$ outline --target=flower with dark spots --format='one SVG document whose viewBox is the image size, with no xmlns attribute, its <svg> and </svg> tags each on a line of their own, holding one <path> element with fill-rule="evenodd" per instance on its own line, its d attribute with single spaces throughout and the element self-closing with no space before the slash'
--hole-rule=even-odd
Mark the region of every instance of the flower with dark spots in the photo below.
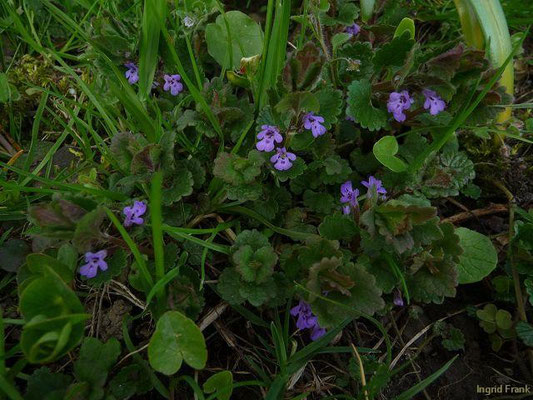
<svg viewBox="0 0 533 400">
<path fill-rule="evenodd" d="M 129 206 L 124 208 L 122 213 L 126 216 L 123 224 L 125 227 L 129 227 L 133 224 L 140 225 L 144 223 L 144 219 L 140 217 L 146 213 L 147 207 L 146 203 L 139 201 L 135 201 L 133 206 Z"/>
<path fill-rule="evenodd" d="M 306 301 L 300 300 L 299 304 L 291 309 L 290 312 L 292 316 L 298 317 L 296 325 L 299 330 L 310 329 L 311 331 L 311 340 L 316 340 L 323 336 L 327 331 L 318 324 L 318 318 L 313 314 L 310 306 Z"/>
<path fill-rule="evenodd" d="M 275 149 L 276 153 L 269 160 L 274 164 L 274 168 L 280 171 L 288 170 L 293 166 L 292 161 L 296 161 L 296 156 L 294 153 L 288 152 L 285 147 Z"/>
<path fill-rule="evenodd" d="M 425 89 L 422 91 L 425 97 L 424 109 L 429 110 L 431 115 L 436 115 L 443 111 L 446 107 L 446 103 L 442 99 L 435 91 L 429 89 Z"/>
<path fill-rule="evenodd" d="M 125 72 L 125 76 L 130 84 L 134 84 L 138 82 L 139 78 L 138 71 L 138 67 L 133 63 L 129 62 L 129 63 L 124 64 L 124 66 L 129 69 Z"/>
<path fill-rule="evenodd" d="M 108 266 L 104 259 L 107 255 L 107 250 L 101 250 L 95 253 L 89 252 L 85 253 L 85 260 L 86 264 L 81 267 L 79 271 L 80 275 L 84 276 L 88 278 L 93 278 L 97 275 L 98 269 L 103 271 L 107 270 Z"/>
<path fill-rule="evenodd" d="M 394 119 L 399 122 L 405 121 L 406 117 L 404 111 L 409 109 L 414 102 L 414 101 L 409 95 L 408 90 L 404 90 L 400 92 L 394 92 L 390 93 L 389 98 L 387 105 L 388 112 L 393 114 Z"/>
<path fill-rule="evenodd" d="M 283 138 L 276 126 L 268 125 L 262 125 L 261 130 L 256 137 L 261 140 L 259 140 L 256 145 L 256 148 L 260 151 L 270 152 L 270 151 L 274 150 L 275 143 L 281 143 L 283 140 Z"/>
<path fill-rule="evenodd" d="M 362 181 L 361 184 L 367 188 L 367 192 L 366 197 L 369 198 L 373 198 L 375 194 L 380 195 L 382 199 L 385 199 L 385 196 L 387 192 L 385 188 L 382 186 L 382 182 L 374 177 L 370 176 L 367 181 Z"/>
<path fill-rule="evenodd" d="M 326 133 L 326 129 L 323 125 L 324 121 L 324 118 L 316 115 L 312 112 L 310 112 L 303 117 L 304 129 L 311 130 L 312 134 L 315 138 L 322 135 Z"/>
<path fill-rule="evenodd" d="M 358 207 L 358 197 L 360 193 L 358 189 L 353 189 L 352 181 L 347 181 L 343 184 L 342 184 L 340 189 L 341 195 L 340 202 L 344 204 L 343 209 L 343 214 L 350 214 L 351 210 Z"/>
<path fill-rule="evenodd" d="M 163 86 L 164 91 L 170 91 L 171 95 L 173 96 L 177 96 L 184 89 L 183 84 L 179 81 L 181 81 L 181 77 L 179 74 L 169 75 L 165 74 L 164 77 L 164 82 L 165 80 L 164 87 Z"/>
<path fill-rule="evenodd" d="M 356 36 L 360 31 L 361 28 L 360 27 L 357 23 L 355 23 L 349 26 L 345 29 L 345 33 L 347 33 L 352 36 Z"/>
</svg>

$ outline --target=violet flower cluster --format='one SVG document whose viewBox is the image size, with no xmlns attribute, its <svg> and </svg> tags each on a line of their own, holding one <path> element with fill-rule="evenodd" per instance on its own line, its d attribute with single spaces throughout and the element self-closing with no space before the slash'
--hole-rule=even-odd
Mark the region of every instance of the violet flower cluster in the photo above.
<svg viewBox="0 0 533 400">
<path fill-rule="evenodd" d="M 133 224 L 140 225 L 144 223 L 144 219 L 140 217 L 142 217 L 145 213 L 147 209 L 146 203 L 139 201 L 135 201 L 132 207 L 128 206 L 123 209 L 123 214 L 125 215 L 125 219 L 123 224 L 125 227 L 129 227 L 133 225 Z"/>
<path fill-rule="evenodd" d="M 184 87 L 179 74 L 175 74 L 171 75 L 165 74 L 164 77 L 164 82 L 163 90 L 171 93 L 172 96 L 176 96 L 184 90 Z M 129 83 L 133 85 L 139 81 L 139 72 L 138 67 L 135 63 L 129 62 L 123 65 L 127 68 L 125 76 Z M 152 84 L 152 89 L 159 87 L 159 82 L 155 81 Z"/>
<path fill-rule="evenodd" d="M 355 209 L 359 208 L 358 199 L 360 193 L 358 189 L 354 189 L 352 181 L 347 181 L 341 185 L 340 190 L 341 196 L 340 201 L 343 205 L 342 211 L 345 215 L 349 214 Z M 371 199 L 377 196 L 385 200 L 387 191 L 383 186 L 381 180 L 376 179 L 374 176 L 369 176 L 368 181 L 362 181 L 361 185 L 367 188 L 366 199 Z"/>
<path fill-rule="evenodd" d="M 257 139 L 261 139 L 257 142 L 256 147 L 259 151 L 263 151 L 268 152 L 273 151 L 275 147 L 275 143 L 281 143 L 283 140 L 283 138 L 279 131 L 279 130 L 276 126 L 268 125 L 262 125 L 261 130 L 257 135 Z"/>
<path fill-rule="evenodd" d="M 107 254 L 107 250 L 101 250 L 95 253 L 89 252 L 85 253 L 85 260 L 86 264 L 81 267 L 79 271 L 80 275 L 84 276 L 88 278 L 93 278 L 96 276 L 99 269 L 103 271 L 107 270 L 108 266 L 105 260 Z"/>
<path fill-rule="evenodd" d="M 359 206 L 358 203 L 359 189 L 353 189 L 352 181 L 348 181 L 342 184 L 340 189 L 341 195 L 340 201 L 344 204 L 343 207 L 343 213 L 346 215 L 351 213 L 353 209 L 357 208 Z"/>
<path fill-rule="evenodd" d="M 347 33 L 352 36 L 357 36 L 355 35 L 359 34 L 361 28 L 360 27 L 357 23 L 353 23 L 355 24 L 349 26 L 345 29 L 345 33 Z"/>
<path fill-rule="evenodd" d="M 273 125 L 262 125 L 261 130 L 257 135 L 258 142 L 256 144 L 256 150 L 268 152 L 275 150 L 275 154 L 271 156 L 270 160 L 276 170 L 283 171 L 290 169 L 297 157 L 294 153 L 287 151 L 286 147 L 276 147 L 277 144 L 281 144 L 283 141 L 283 137 L 280 132 L 278 127 Z M 311 131 L 315 138 L 325 134 L 327 130 L 324 124 L 325 120 L 322 116 L 316 115 L 311 111 L 303 116 L 303 124 L 305 129 Z"/>
<path fill-rule="evenodd" d="M 138 68 L 136 64 L 130 62 L 125 64 L 124 65 L 124 66 L 129 69 L 124 73 L 126 78 L 130 84 L 134 84 L 138 82 L 139 78 L 138 72 Z"/>
<path fill-rule="evenodd" d="M 293 166 L 292 161 L 296 161 L 296 156 L 293 152 L 288 152 L 285 147 L 275 149 L 276 153 L 269 160 L 274 164 L 274 168 L 280 171 L 288 170 Z"/>
<path fill-rule="evenodd" d="M 181 92 L 183 91 L 183 84 L 179 81 L 181 81 L 181 76 L 178 74 L 169 75 L 165 74 L 164 77 L 164 81 L 165 81 L 163 89 L 165 91 L 170 91 L 170 92 L 172 96 L 176 96 Z"/>
<path fill-rule="evenodd" d="M 394 119 L 399 122 L 403 122 L 406 118 L 405 111 L 409 109 L 414 102 L 414 99 L 409 94 L 408 90 L 402 90 L 404 91 L 390 93 L 388 102 L 387 103 L 387 108 L 388 112 L 393 114 Z M 446 103 L 442 99 L 435 91 L 428 89 L 424 89 L 422 92 L 425 97 L 424 109 L 429 110 L 431 115 L 436 115 L 443 111 L 446 107 Z"/>
<path fill-rule="evenodd" d="M 262 125 L 261 130 L 256 137 L 260 140 L 256 144 L 256 148 L 260 151 L 270 152 L 275 149 L 275 154 L 271 156 L 270 160 L 274 167 L 275 168 L 280 171 L 284 171 L 290 169 L 296 159 L 296 154 L 287 151 L 286 147 L 279 147 L 275 148 L 277 144 L 283 143 L 283 137 L 277 127 L 272 125 Z"/>
<path fill-rule="evenodd" d="M 95 253 L 89 252 L 85 253 L 85 262 L 87 263 L 80 267 L 79 274 L 88 278 L 94 278 L 97 274 L 99 269 L 103 271 L 107 270 L 108 266 L 105 260 L 107 256 L 107 250 L 101 250 Z M 140 225 L 144 223 L 144 219 L 140 218 L 146 213 L 147 207 L 146 203 L 141 201 L 135 201 L 133 205 L 124 207 L 123 212 L 125 219 L 123 223 L 124 227 L 131 227 L 133 224 Z"/>
<path fill-rule="evenodd" d="M 296 325 L 299 330 L 310 329 L 311 331 L 310 336 L 311 340 L 315 341 L 323 336 L 327 331 L 318 324 L 318 318 L 312 313 L 310 305 L 306 301 L 300 300 L 299 304 L 293 308 L 292 308 L 290 312 L 292 316 L 298 317 Z"/>
<path fill-rule="evenodd" d="M 303 118 L 304 128 L 311 131 L 314 138 L 322 135 L 326 133 L 326 129 L 323 124 L 325 121 L 323 117 L 316 115 L 312 112 L 308 112 Z"/>
</svg>

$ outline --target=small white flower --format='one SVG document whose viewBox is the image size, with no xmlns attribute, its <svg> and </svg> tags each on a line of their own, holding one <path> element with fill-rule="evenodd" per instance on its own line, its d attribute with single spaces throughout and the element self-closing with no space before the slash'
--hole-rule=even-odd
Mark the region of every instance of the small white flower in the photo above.
<svg viewBox="0 0 533 400">
<path fill-rule="evenodd" d="M 188 16 L 186 16 L 183 20 L 184 25 L 188 28 L 189 28 L 193 26 L 195 22 L 194 19 Z"/>
</svg>

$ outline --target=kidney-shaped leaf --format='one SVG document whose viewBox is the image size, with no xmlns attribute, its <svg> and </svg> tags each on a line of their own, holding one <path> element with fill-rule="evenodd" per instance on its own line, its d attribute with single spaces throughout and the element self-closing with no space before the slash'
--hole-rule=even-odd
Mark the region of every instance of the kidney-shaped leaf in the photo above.
<svg viewBox="0 0 533 400">
<path fill-rule="evenodd" d="M 407 169 L 407 165 L 404 161 L 399 158 L 395 156 L 398 151 L 398 142 L 394 136 L 385 136 L 375 143 L 373 148 L 373 152 L 377 160 L 382 164 L 394 172 L 402 172 Z"/>
<path fill-rule="evenodd" d="M 460 257 L 460 261 L 458 265 L 458 282 L 461 284 L 478 282 L 491 273 L 496 268 L 498 259 L 496 250 L 488 237 L 480 233 L 462 227 L 455 230 L 460 239 L 460 244 L 464 252 Z"/>
<path fill-rule="evenodd" d="M 211 393 L 216 392 L 216 398 L 219 400 L 230 400 L 233 389 L 233 377 L 231 371 L 220 371 L 212 376 L 204 383 L 203 387 L 204 393 Z"/>
<path fill-rule="evenodd" d="M 228 69 L 238 69 L 242 58 L 255 56 L 261 54 L 263 49 L 263 33 L 260 26 L 251 18 L 245 14 L 239 11 L 230 11 L 222 15 L 218 16 L 215 23 L 208 24 L 206 28 L 206 40 L 209 54 L 222 66 Z M 230 47 L 231 49 L 231 59 L 230 56 Z"/>
<path fill-rule="evenodd" d="M 154 369 L 166 375 L 171 375 L 177 372 L 180 368 L 183 360 L 190 366 L 196 369 L 200 369 L 204 368 L 207 358 L 207 351 L 204 337 L 197 325 L 190 319 L 181 313 L 176 311 L 167 311 L 157 322 L 156 329 L 149 343 L 148 352 L 149 362 Z"/>
</svg>

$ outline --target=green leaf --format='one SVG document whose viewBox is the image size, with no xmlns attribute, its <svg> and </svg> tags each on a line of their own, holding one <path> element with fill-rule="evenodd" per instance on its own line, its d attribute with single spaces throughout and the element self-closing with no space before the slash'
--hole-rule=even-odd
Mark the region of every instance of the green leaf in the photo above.
<svg viewBox="0 0 533 400">
<path fill-rule="evenodd" d="M 260 26 L 251 18 L 245 14 L 239 11 L 230 11 L 218 16 L 215 23 L 211 23 L 206 26 L 205 35 L 209 54 L 223 67 L 227 69 L 238 69 L 242 58 L 261 55 L 263 50 L 263 33 Z"/>
<path fill-rule="evenodd" d="M 390 42 L 384 45 L 377 51 L 375 53 L 373 61 L 377 71 L 381 68 L 392 66 L 399 67 L 403 66 L 409 52 L 412 48 L 415 42 L 410 37 L 410 32 L 404 31 L 403 35 L 395 38 Z"/>
<path fill-rule="evenodd" d="M 229 371 L 220 371 L 209 378 L 203 385 L 203 391 L 206 393 L 212 393 L 216 392 L 216 398 L 219 400 L 230 400 L 233 389 L 233 374 Z"/>
<path fill-rule="evenodd" d="M 29 246 L 23 240 L 17 239 L 10 239 L 0 245 L 0 268 L 6 271 L 10 272 L 14 272 L 23 264 L 26 257 L 30 251 Z"/>
<path fill-rule="evenodd" d="M 351 39 L 352 35 L 347 33 L 342 32 L 344 33 L 339 33 L 334 35 L 332 39 L 332 45 L 334 54 L 336 54 L 338 48 L 340 47 Z"/>
<path fill-rule="evenodd" d="M 147 392 L 153 388 L 150 377 L 141 365 L 137 364 L 132 364 L 121 369 L 111 380 L 108 385 L 110 393 L 113 396 L 118 400 L 125 400 L 130 398 L 136 394 L 141 395 Z"/>
<path fill-rule="evenodd" d="M 325 11 L 320 13 L 320 19 L 323 25 L 328 26 L 333 26 L 339 24 L 346 25 L 350 25 L 354 23 L 358 16 L 359 9 L 356 5 L 350 2 L 339 2 L 338 10 L 337 15 L 333 17 L 327 14 Z"/>
<path fill-rule="evenodd" d="M 318 101 L 320 108 L 319 115 L 323 117 L 325 121 L 324 125 L 328 130 L 332 126 L 337 123 L 338 117 L 341 112 L 343 104 L 343 96 L 342 91 L 329 88 L 325 88 L 314 93 Z"/>
<path fill-rule="evenodd" d="M 312 42 L 308 42 L 300 49 L 292 53 L 291 57 L 287 62 L 283 71 L 283 79 L 285 87 L 290 91 L 305 90 L 312 90 L 316 85 L 319 80 L 325 61 L 325 57 L 317 46 Z"/>
<path fill-rule="evenodd" d="M 91 392 L 90 399 L 101 399 L 103 396 L 103 388 L 106 382 L 108 374 L 111 368 L 116 362 L 120 353 L 120 344 L 116 338 L 111 338 L 105 344 L 95 338 L 87 337 L 82 344 L 78 358 L 74 363 L 74 374 L 79 382 L 88 382 Z"/>
<path fill-rule="evenodd" d="M 527 323 L 522 321 L 518 322 L 515 328 L 518 336 L 523 341 L 526 346 L 533 347 L 533 325 Z"/>
<path fill-rule="evenodd" d="M 48 367 L 41 367 L 33 372 L 31 376 L 28 379 L 27 388 L 24 399 L 29 400 L 59 400 L 64 398 L 68 386 L 72 380 L 70 376 L 60 373 L 52 373 Z"/>
<path fill-rule="evenodd" d="M 334 206 L 334 199 L 330 194 L 322 192 L 315 192 L 311 190 L 306 190 L 303 195 L 304 205 L 311 210 L 321 214 L 329 214 Z"/>
<path fill-rule="evenodd" d="M 88 316 L 83 314 L 84 310 L 77 296 L 55 273 L 52 272 L 44 276 L 36 278 L 25 287 L 20 297 L 19 307 L 22 315 L 27 322 L 24 326 L 20 342 L 21 347 L 28 360 L 33 363 L 43 363 L 52 361 L 62 356 L 76 346 L 83 336 L 84 326 L 84 321 Z"/>
<path fill-rule="evenodd" d="M 460 245 L 464 251 L 460 257 L 460 261 L 458 265 L 458 280 L 460 284 L 472 283 L 480 281 L 487 276 L 496 268 L 498 260 L 497 252 L 489 238 L 482 234 L 462 227 L 455 230 L 460 239 Z"/>
<path fill-rule="evenodd" d="M 275 107 L 275 109 L 278 113 L 282 114 L 290 112 L 294 115 L 298 116 L 303 112 L 318 112 L 320 107 L 319 101 L 316 96 L 312 93 L 304 91 L 294 92 L 289 93 L 283 97 Z"/>
<path fill-rule="evenodd" d="M 198 326 L 190 319 L 178 311 L 167 311 L 157 322 L 156 329 L 150 340 L 148 348 L 148 356 L 150 364 L 154 369 L 166 375 L 172 375 L 179 370 L 183 361 L 195 369 L 204 369 L 207 359 L 207 352 L 205 340 Z"/>
<path fill-rule="evenodd" d="M 400 23 L 397 27 L 394 34 L 394 38 L 401 37 L 406 31 L 408 34 L 410 39 L 415 39 L 415 26 L 414 21 L 410 18 L 404 17 Z"/>
<path fill-rule="evenodd" d="M 397 173 L 405 171 L 407 169 L 407 165 L 404 161 L 399 158 L 395 156 L 398 152 L 398 142 L 394 136 L 385 136 L 375 143 L 373 148 L 373 152 L 377 160 L 392 171 Z"/>
<path fill-rule="evenodd" d="M 85 252 L 91 250 L 93 242 L 99 239 L 101 236 L 100 226 L 104 220 L 105 213 L 102 208 L 99 207 L 85 215 L 77 222 L 73 238 L 73 243 L 77 250 L 81 252 Z"/>
<path fill-rule="evenodd" d="M 327 239 L 334 240 L 349 240 L 357 234 L 358 229 L 352 217 L 338 214 L 329 215 L 324 218 L 322 223 L 318 227 L 320 235 Z"/>
<path fill-rule="evenodd" d="M 366 80 L 353 81 L 348 88 L 348 105 L 347 114 L 363 127 L 373 131 L 379 130 L 385 128 L 388 124 L 387 119 L 388 117 L 385 111 L 374 107 L 371 100 L 371 85 L 369 81 L 365 79 Z"/>
</svg>

